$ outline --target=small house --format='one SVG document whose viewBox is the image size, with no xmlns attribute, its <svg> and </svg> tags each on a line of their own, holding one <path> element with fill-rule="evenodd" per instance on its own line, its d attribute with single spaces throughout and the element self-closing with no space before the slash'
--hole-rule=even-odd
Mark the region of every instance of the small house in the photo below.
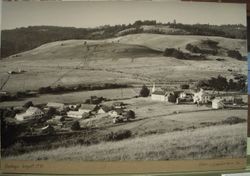
<svg viewBox="0 0 250 176">
<path fill-rule="evenodd" d="M 78 110 L 80 111 L 68 111 L 67 114 L 68 117 L 75 118 L 79 119 L 84 118 L 90 115 L 89 114 L 89 113 L 82 111 Z"/>
<path fill-rule="evenodd" d="M 26 112 L 18 114 L 16 114 L 15 119 L 19 121 L 27 120 L 36 119 L 42 118 L 44 116 L 44 112 L 38 108 L 36 107 L 31 107 L 33 106 L 29 107 L 26 111 Z"/>
<path fill-rule="evenodd" d="M 81 104 L 80 108 L 78 110 L 79 112 L 88 113 L 93 112 L 98 110 L 98 106 L 93 104 Z"/>
<path fill-rule="evenodd" d="M 112 108 L 104 105 L 102 105 L 97 112 L 99 114 L 103 114 L 107 113 L 112 110 Z"/>
<path fill-rule="evenodd" d="M 225 105 L 224 104 L 223 99 L 217 98 L 216 98 L 212 100 L 212 108 L 215 109 L 220 109 L 224 108 Z"/>
<path fill-rule="evenodd" d="M 203 90 L 202 88 L 199 92 L 195 93 L 194 92 L 193 101 L 195 103 L 202 103 L 202 104 L 211 102 L 211 95 Z"/>
<path fill-rule="evenodd" d="M 108 114 L 112 117 L 114 118 L 115 117 L 121 116 L 122 115 L 124 111 L 121 109 L 114 109 L 116 110 L 109 111 L 109 113 Z"/>
<path fill-rule="evenodd" d="M 67 106 L 70 110 L 76 110 L 81 106 L 78 104 L 71 104 Z"/>
<path fill-rule="evenodd" d="M 115 109 L 120 109 L 125 108 L 125 104 L 122 102 L 115 102 L 114 101 L 113 106 Z"/>
<path fill-rule="evenodd" d="M 166 93 L 162 90 L 160 90 L 152 92 L 151 97 L 152 100 L 157 101 L 167 101 Z"/>
<path fill-rule="evenodd" d="M 65 105 L 62 103 L 53 102 L 49 102 L 49 104 L 48 102 L 46 106 L 49 108 L 55 108 L 57 110 L 61 111 L 65 109 Z"/>
</svg>

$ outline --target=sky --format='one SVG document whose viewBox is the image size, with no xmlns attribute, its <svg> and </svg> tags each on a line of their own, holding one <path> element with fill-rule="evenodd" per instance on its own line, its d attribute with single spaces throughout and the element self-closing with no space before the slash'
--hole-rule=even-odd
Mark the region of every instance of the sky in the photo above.
<svg viewBox="0 0 250 176">
<path fill-rule="evenodd" d="M 148 1 L 121 2 L 113 1 L 105 2 L 101 1 L 97 2 L 78 2 L 80 1 L 56 2 L 47 1 L 39 2 L 2 2 L 2 29 L 11 29 L 19 27 L 35 26 L 40 25 L 64 26 L 73 27 L 95 27 L 104 25 L 127 24 L 132 23 L 137 20 L 154 20 L 165 23 L 172 22 L 175 18 L 177 22 L 188 24 L 205 23 L 220 25 L 221 24 L 241 24 L 246 25 L 246 6 L 243 4 L 219 3 L 213 3 L 181 2 L 171 0 L 167 2 L 157 1 L 152 2 Z"/>
</svg>

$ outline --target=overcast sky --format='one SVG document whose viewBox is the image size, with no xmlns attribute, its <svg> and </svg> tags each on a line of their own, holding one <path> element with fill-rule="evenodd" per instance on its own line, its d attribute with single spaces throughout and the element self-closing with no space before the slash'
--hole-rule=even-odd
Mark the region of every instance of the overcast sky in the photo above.
<svg viewBox="0 0 250 176">
<path fill-rule="evenodd" d="M 2 29 L 12 29 L 18 27 L 23 27 L 39 25 L 67 26 L 76 27 L 94 27 L 107 24 L 111 25 L 132 23 L 137 20 L 156 20 L 165 23 L 170 21 L 171 23 L 175 18 L 177 22 L 189 24 L 199 23 L 220 24 L 241 24 L 246 25 L 246 8 L 245 4 L 215 3 L 177 2 L 171 2 L 140 2 L 142 1 L 131 2 L 64 2 L 2 2 Z"/>
</svg>

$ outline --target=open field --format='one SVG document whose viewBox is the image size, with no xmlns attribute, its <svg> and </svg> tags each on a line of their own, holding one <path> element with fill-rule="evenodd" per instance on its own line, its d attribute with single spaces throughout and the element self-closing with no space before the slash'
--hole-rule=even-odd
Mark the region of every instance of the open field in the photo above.
<svg viewBox="0 0 250 176">
<path fill-rule="evenodd" d="M 8 101 L 2 102 L 1 101 L 0 106 L 4 107 L 9 106 L 22 106 L 25 102 L 30 101 L 34 102 L 36 104 L 46 104 L 49 102 L 71 103 L 82 103 L 91 96 L 95 96 L 102 97 L 100 96 L 110 99 L 122 99 L 131 98 L 139 94 L 139 89 L 137 88 L 124 88 L 122 89 L 108 89 L 104 90 L 88 91 L 84 91 L 68 93 L 60 94 L 43 94 L 36 97 L 33 97 L 26 99 L 14 101 Z"/>
<path fill-rule="evenodd" d="M 197 44 L 203 40 L 208 39 L 219 42 L 218 46 L 222 48 L 239 50 L 244 56 L 246 49 L 246 41 L 238 39 L 229 39 L 221 37 L 187 36 L 150 34 L 134 34 L 116 38 L 103 40 L 88 41 L 84 44 L 85 40 L 76 40 L 60 41 L 46 44 L 32 50 L 1 60 L 0 69 L 0 75 L 1 85 L 8 79 L 7 83 L 2 90 L 13 92 L 25 90 L 38 90 L 40 87 L 62 85 L 71 85 L 85 83 L 114 83 L 139 84 L 156 82 L 157 83 L 166 83 L 177 80 L 180 81 L 198 80 L 214 76 L 223 75 L 229 78 L 235 73 L 241 73 L 246 75 L 247 71 L 246 62 L 221 55 L 217 56 L 208 56 L 207 60 L 200 61 L 194 60 L 181 60 L 170 57 L 164 57 L 162 54 L 165 48 L 178 48 L 182 51 L 188 52 L 185 48 L 186 44 L 191 43 Z M 14 74 L 9 76 L 7 72 L 13 70 L 19 69 L 26 70 L 21 74 Z M 223 61 L 217 61 L 216 58 L 221 58 L 226 59 Z"/>
</svg>

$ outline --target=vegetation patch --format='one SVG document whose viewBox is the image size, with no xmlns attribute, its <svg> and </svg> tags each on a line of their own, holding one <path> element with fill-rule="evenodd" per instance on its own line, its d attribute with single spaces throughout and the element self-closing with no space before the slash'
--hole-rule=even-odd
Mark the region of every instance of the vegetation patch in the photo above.
<svg viewBox="0 0 250 176">
<path fill-rule="evenodd" d="M 178 59 L 189 60 L 205 60 L 206 58 L 202 55 L 192 55 L 188 53 L 183 52 L 180 50 L 173 48 L 166 48 L 163 54 L 164 56 L 169 57 L 173 57 Z"/>
<path fill-rule="evenodd" d="M 126 139 L 131 137 L 132 136 L 132 132 L 129 130 L 118 130 L 120 131 L 112 132 L 108 133 L 105 138 L 107 142 L 108 141 L 116 141 Z"/>
<path fill-rule="evenodd" d="M 221 124 L 228 124 L 232 125 L 235 124 L 242 123 L 246 122 L 246 120 L 235 116 L 230 116 L 232 117 L 229 117 L 221 122 L 223 123 Z"/>
</svg>

